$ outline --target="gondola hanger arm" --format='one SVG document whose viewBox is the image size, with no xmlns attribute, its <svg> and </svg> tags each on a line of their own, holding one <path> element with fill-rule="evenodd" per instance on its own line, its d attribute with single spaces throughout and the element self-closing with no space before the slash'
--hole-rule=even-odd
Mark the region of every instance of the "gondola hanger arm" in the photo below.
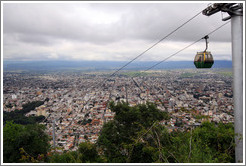
<svg viewBox="0 0 246 166">
<path fill-rule="evenodd" d="M 206 40 L 210 37 L 207 35 L 205 36 L 201 39 L 205 39 L 206 43 L 206 47 L 204 51 L 205 53 L 208 47 L 208 41 Z"/>
</svg>

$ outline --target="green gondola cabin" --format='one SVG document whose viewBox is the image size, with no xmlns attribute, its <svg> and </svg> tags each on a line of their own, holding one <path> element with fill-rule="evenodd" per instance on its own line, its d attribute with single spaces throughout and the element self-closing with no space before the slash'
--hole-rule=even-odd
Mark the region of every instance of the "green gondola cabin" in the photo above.
<svg viewBox="0 0 246 166">
<path fill-rule="evenodd" d="M 213 66 L 214 62 L 213 57 L 211 53 L 207 51 L 202 51 L 204 52 L 197 52 L 196 57 L 195 55 L 194 63 L 197 69 L 198 68 L 211 68 Z"/>
<path fill-rule="evenodd" d="M 213 57 L 211 53 L 212 52 L 207 51 L 208 45 L 208 41 L 206 40 L 210 37 L 207 35 L 201 39 L 205 39 L 206 43 L 206 47 L 204 51 L 200 52 L 197 52 L 197 53 L 194 59 L 194 63 L 197 69 L 198 68 L 211 68 L 213 66 L 214 62 Z"/>
</svg>

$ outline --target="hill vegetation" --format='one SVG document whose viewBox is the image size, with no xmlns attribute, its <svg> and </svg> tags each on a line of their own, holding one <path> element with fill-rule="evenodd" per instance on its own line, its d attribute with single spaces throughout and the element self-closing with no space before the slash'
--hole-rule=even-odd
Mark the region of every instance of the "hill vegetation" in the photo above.
<svg viewBox="0 0 246 166">
<path fill-rule="evenodd" d="M 37 162 L 42 161 L 45 159 L 44 157 L 47 153 L 49 149 L 49 142 L 48 144 L 49 139 L 48 135 L 45 132 L 45 126 L 37 124 L 32 124 L 24 125 L 16 124 L 11 121 L 12 122 L 8 121 L 7 122 L 3 128 L 3 162 L 6 163 L 28 162 Z"/>
<path fill-rule="evenodd" d="M 110 103 L 110 108 L 115 114 L 114 120 L 105 123 L 101 131 L 100 135 L 96 144 L 85 142 L 79 145 L 78 151 L 58 153 L 54 150 L 45 148 L 41 151 L 35 152 L 31 152 L 34 150 L 43 149 L 38 146 L 34 146 L 33 150 L 26 148 L 31 146 L 29 141 L 22 137 L 21 138 L 25 148 L 25 152 L 34 156 L 34 160 L 23 160 L 23 156 L 18 155 L 18 148 L 23 146 L 12 148 L 12 153 L 9 151 L 5 151 L 5 145 L 4 147 L 5 159 L 4 161 L 10 161 L 5 158 L 12 155 L 15 157 L 10 158 L 12 162 L 16 161 L 20 158 L 19 162 L 33 162 L 33 161 L 57 163 L 144 163 L 228 163 L 235 162 L 235 156 L 234 129 L 233 124 L 216 124 L 208 122 L 203 122 L 201 126 L 197 127 L 191 128 L 184 132 L 177 130 L 170 132 L 168 128 L 159 123 L 169 119 L 168 113 L 158 110 L 156 106 L 150 103 L 137 105 L 131 108 L 127 103 Z M 32 133 L 28 133 L 27 127 L 22 127 L 16 124 L 7 123 L 4 129 L 4 145 L 16 144 L 15 140 L 19 140 L 19 138 L 13 138 L 13 130 L 23 133 L 18 135 L 23 136 L 25 134 L 32 136 Z M 47 142 L 47 138 L 45 135 L 43 138 L 39 137 L 43 142 Z M 40 154 L 44 154 L 44 157 L 40 159 Z M 32 143 L 35 145 L 35 141 Z M 33 138 L 38 138 L 34 136 Z"/>
<path fill-rule="evenodd" d="M 34 101 L 23 105 L 21 110 L 17 110 L 10 112 L 3 112 L 3 120 L 4 124 L 8 121 L 13 121 L 14 123 L 26 125 L 27 124 L 33 124 L 37 122 L 40 122 L 46 118 L 43 116 L 36 116 L 26 117 L 25 114 L 44 104 L 44 101 Z"/>
</svg>

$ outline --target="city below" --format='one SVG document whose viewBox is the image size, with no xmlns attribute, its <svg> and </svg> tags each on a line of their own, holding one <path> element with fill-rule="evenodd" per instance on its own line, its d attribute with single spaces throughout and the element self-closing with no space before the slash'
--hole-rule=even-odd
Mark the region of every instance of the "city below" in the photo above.
<svg viewBox="0 0 246 166">
<path fill-rule="evenodd" d="M 160 124 L 165 125 L 169 131 L 178 130 L 184 131 L 200 125 L 204 121 L 208 120 L 216 123 L 221 122 L 225 123 L 234 122 L 233 109 L 232 72 L 232 68 L 222 69 L 216 69 L 201 69 L 203 70 L 191 69 L 153 70 L 145 72 L 141 71 L 125 70 L 109 77 L 113 72 L 109 71 L 64 71 L 37 72 L 7 71 L 3 72 L 3 111 L 7 112 L 11 112 L 15 110 L 21 110 L 23 105 L 35 101 L 44 101 L 44 103 L 24 115 L 28 117 L 41 115 L 45 117 L 40 123 L 46 125 L 46 131 L 52 138 L 53 132 L 53 123 L 55 126 L 55 141 L 59 152 L 65 150 L 72 151 L 77 150 L 79 144 L 88 140 L 92 143 L 96 143 L 103 125 L 114 118 L 114 112 L 110 112 L 109 101 L 120 102 L 125 102 L 132 106 L 149 102 L 156 104 L 158 109 L 169 113 L 171 119 L 161 121 Z M 49 143 L 53 146 L 53 140 Z"/>
<path fill-rule="evenodd" d="M 202 163 L 243 163 L 245 136 L 243 124 L 244 118 L 243 87 L 244 83 L 243 42 L 243 18 L 245 3 L 210 3 L 203 1 L 198 3 L 160 2 L 154 1 L 135 3 L 95 2 L 41 3 L 11 3 L 2 1 L 2 53 L 1 74 L 2 88 L 1 92 L 2 140 L 2 161 L 4 165 L 14 163 L 59 163 L 121 163 L 173 163 L 192 163 L 191 165 Z"/>
</svg>

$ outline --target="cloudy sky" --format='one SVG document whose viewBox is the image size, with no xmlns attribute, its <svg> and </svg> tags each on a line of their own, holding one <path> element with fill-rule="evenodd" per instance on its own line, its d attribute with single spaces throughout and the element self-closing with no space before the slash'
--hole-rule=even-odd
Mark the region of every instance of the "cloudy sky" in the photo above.
<svg viewBox="0 0 246 166">
<path fill-rule="evenodd" d="M 37 60 L 104 60 L 127 61 L 131 60 L 189 19 L 207 7 L 209 3 L 162 3 L 142 2 L 132 3 L 126 2 L 117 3 L 111 2 L 105 3 L 49 3 L 45 2 L 41 3 L 3 3 L 3 28 L 3 60 L 20 60 L 24 61 Z M 212 31 L 224 23 L 221 19 L 227 16 L 225 13 L 218 13 L 209 17 L 201 14 L 155 47 L 139 58 L 138 60 L 145 61 L 157 61 L 162 60 L 204 36 Z M 212 52 L 215 60 L 231 60 L 231 29 L 230 23 L 211 35 L 209 39 L 209 46 L 208 50 Z M 187 60 L 192 61 L 197 51 L 203 51 L 205 48 L 205 41 L 203 40 L 183 51 L 169 60 Z"/>
</svg>

